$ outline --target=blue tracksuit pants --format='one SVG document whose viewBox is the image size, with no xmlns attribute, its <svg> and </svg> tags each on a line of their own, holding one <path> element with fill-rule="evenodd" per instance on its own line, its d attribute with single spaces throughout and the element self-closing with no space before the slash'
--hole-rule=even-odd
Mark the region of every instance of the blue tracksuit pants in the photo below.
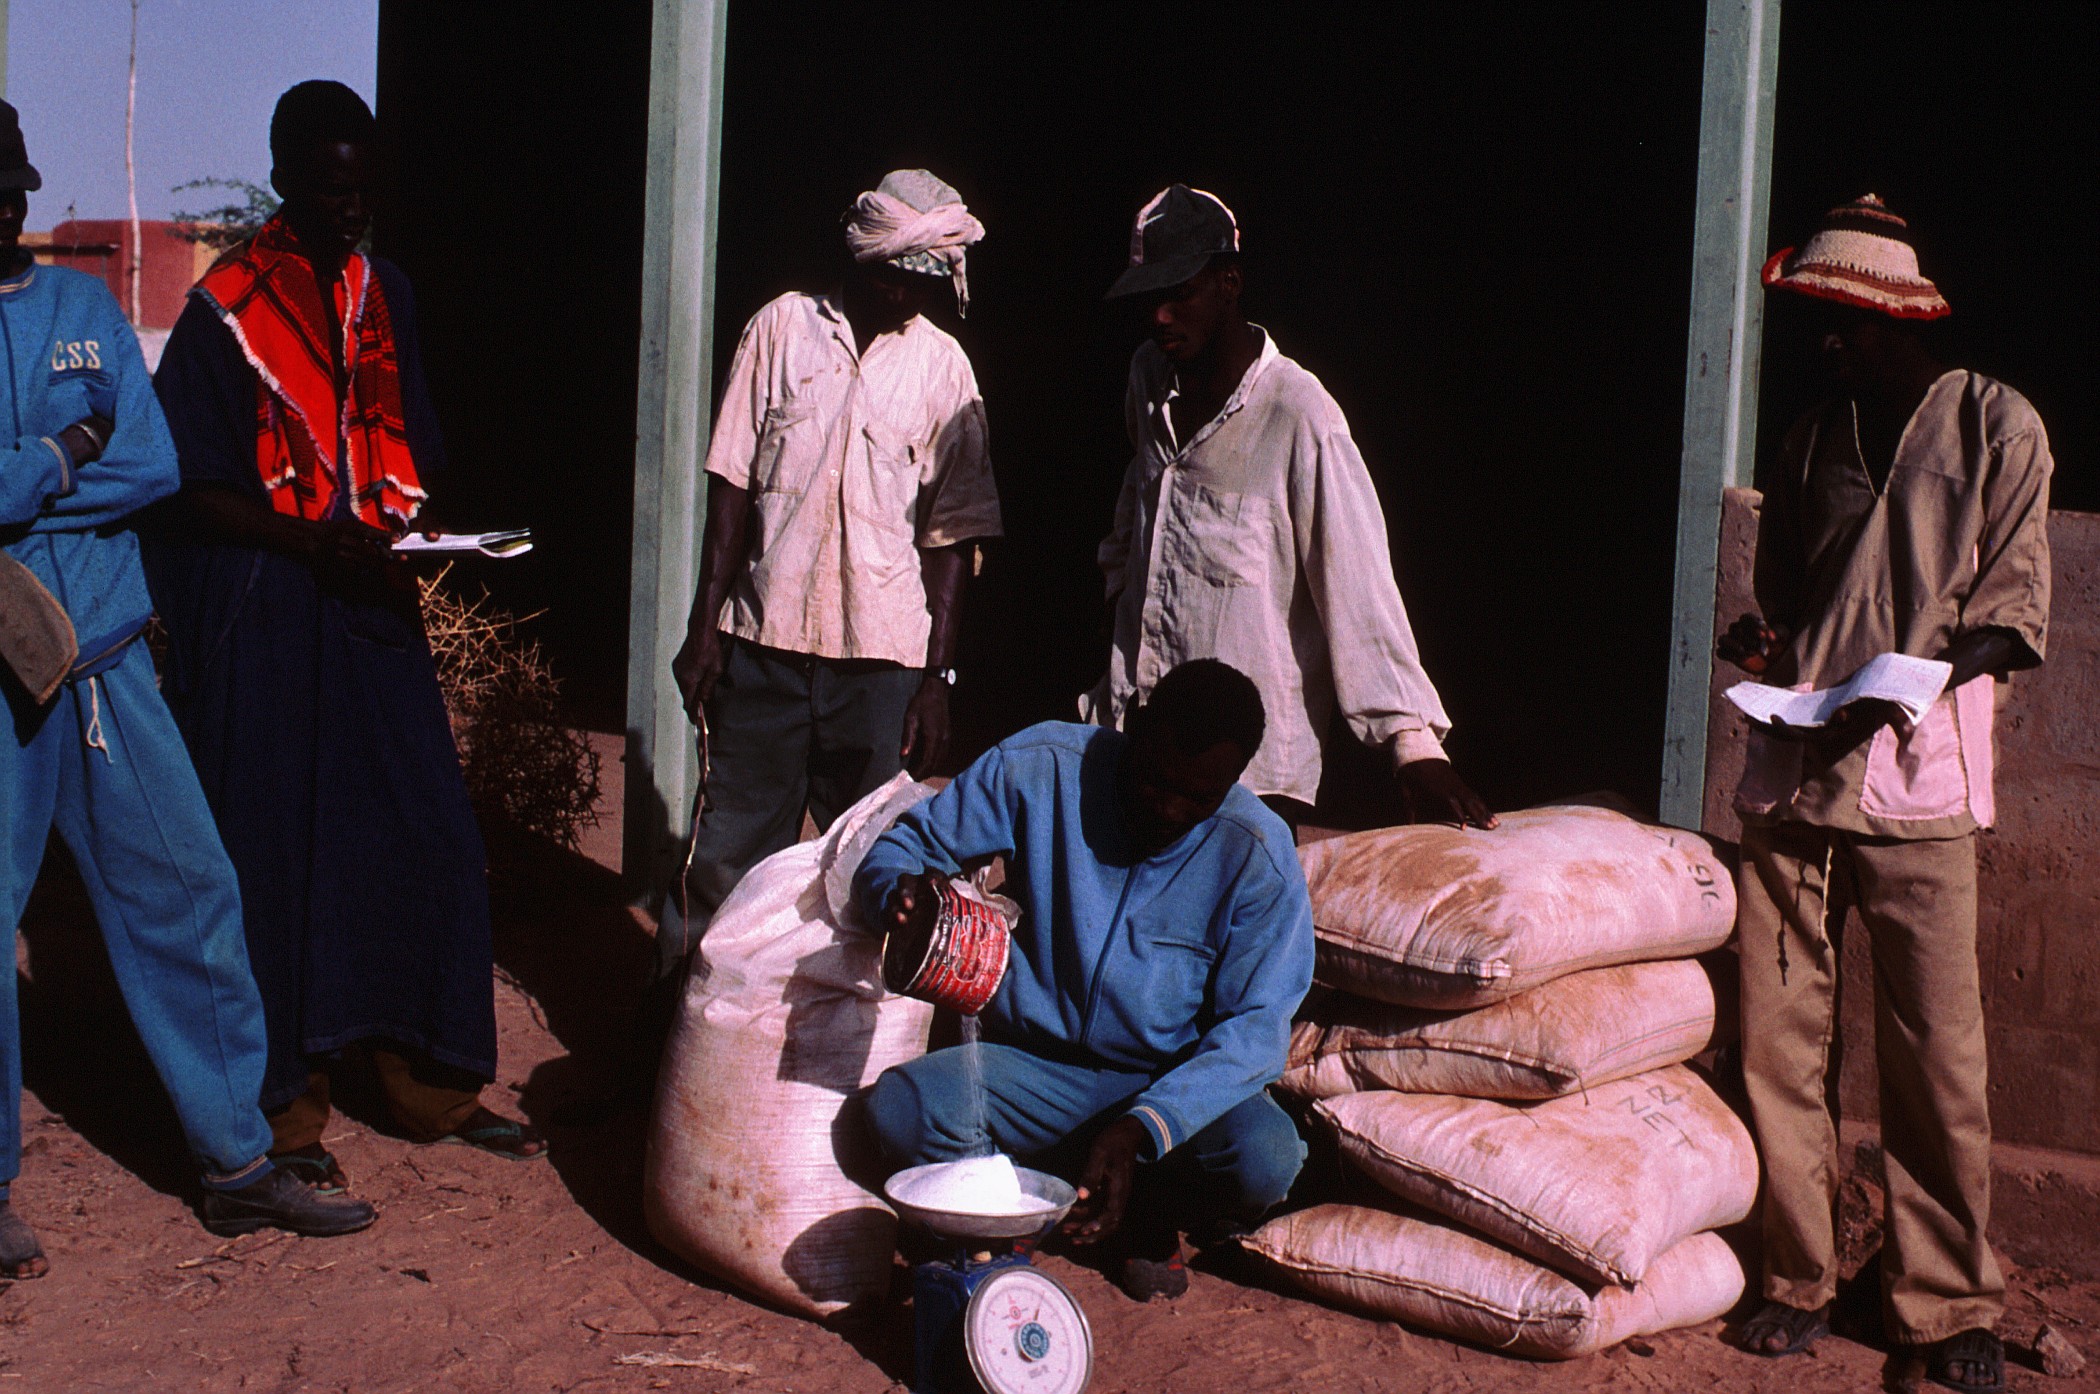
<svg viewBox="0 0 2100 1394">
<path fill-rule="evenodd" d="M 1242 1101 L 1171 1152 L 1157 1167 L 1142 1167 L 1139 1200 L 1148 1210 L 1163 1203 L 1167 1218 L 1185 1226 L 1211 1217 L 1249 1224 L 1285 1198 L 1304 1161 L 1307 1151 L 1288 1115 L 1263 1090 Z M 1076 1181 L 1094 1133 L 1120 1116 L 1152 1082 L 1147 1073 L 1049 1061 L 1012 1046 L 984 1042 L 979 1048 L 985 1095 L 985 1129 L 994 1148 Z M 941 1050 L 886 1071 L 869 1092 L 867 1114 L 886 1160 L 894 1169 L 963 1157 L 979 1144 L 963 1047 Z M 1192 1184 L 1160 1185 L 1162 1170 Z"/>
<path fill-rule="evenodd" d="M 90 897 L 128 1010 L 206 1176 L 230 1176 L 264 1155 L 272 1135 L 258 1105 L 266 1048 L 261 1000 L 248 965 L 236 879 L 179 733 L 156 687 L 149 651 L 136 641 L 116 665 L 95 678 L 70 681 L 49 705 L 34 710 L 11 688 L 9 724 L 0 733 L 0 907 L 11 945 L 54 826 L 72 854 Z M 19 1174 L 21 1061 L 16 978 L 11 966 L 0 977 L 0 1192 Z"/>
</svg>

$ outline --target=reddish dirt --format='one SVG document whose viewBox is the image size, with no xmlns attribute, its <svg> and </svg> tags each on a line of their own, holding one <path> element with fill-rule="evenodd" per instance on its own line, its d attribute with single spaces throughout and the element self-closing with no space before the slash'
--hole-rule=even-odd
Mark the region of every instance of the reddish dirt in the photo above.
<svg viewBox="0 0 2100 1394">
<path fill-rule="evenodd" d="M 48 874 L 25 928 L 26 1143 L 16 1206 L 39 1230 L 54 1267 L 44 1280 L 0 1286 L 0 1391 L 183 1390 L 208 1391 L 761 1391 L 791 1394 L 902 1390 L 909 1375 L 909 1325 L 897 1312 L 839 1333 L 752 1305 L 671 1259 L 644 1232 L 639 1201 L 644 1116 L 612 1103 L 628 1065 L 628 1014 L 648 945 L 604 866 L 554 848 L 498 845 L 499 1007 L 504 1069 L 490 1102 L 526 1113 L 553 1138 L 552 1162 L 514 1164 L 454 1147 L 413 1147 L 386 1131 L 350 1079 L 350 1109 L 329 1139 L 360 1192 L 383 1208 L 380 1223 L 360 1236 L 328 1241 L 261 1235 L 223 1244 L 197 1227 L 177 1133 L 94 954 L 91 921 L 61 875 Z M 1853 1339 L 1829 1339 L 1810 1357 L 1769 1364 L 1724 1345 L 1721 1324 L 1660 1336 L 1562 1366 L 1512 1359 L 1309 1304 L 1247 1280 L 1202 1270 L 1180 1303 L 1136 1307 L 1089 1270 L 1052 1256 L 1042 1262 L 1076 1292 L 1095 1326 L 1099 1391 L 1329 1391 L 1736 1390 L 1807 1394 L 1876 1388 L 1887 1358 Z M 2100 1365 L 2100 1283 L 2019 1270 L 2006 1335 L 2024 1341 L 2049 1321 Z M 2100 1379 L 2054 1380 L 2016 1368 L 2014 1390 L 2100 1390 Z"/>
</svg>

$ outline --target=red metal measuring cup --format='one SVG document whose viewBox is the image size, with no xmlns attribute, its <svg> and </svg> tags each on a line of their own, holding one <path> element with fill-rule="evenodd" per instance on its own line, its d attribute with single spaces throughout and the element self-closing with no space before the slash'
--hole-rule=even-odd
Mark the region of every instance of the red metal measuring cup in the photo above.
<svg viewBox="0 0 2100 1394">
<path fill-rule="evenodd" d="M 892 932 L 884 949 L 883 972 L 885 984 L 892 991 L 973 1016 L 991 1000 L 1007 968 L 1011 943 L 1011 927 L 1001 910 L 961 881 L 940 882 L 940 899 L 931 933 L 920 943 L 913 937 Z"/>
</svg>

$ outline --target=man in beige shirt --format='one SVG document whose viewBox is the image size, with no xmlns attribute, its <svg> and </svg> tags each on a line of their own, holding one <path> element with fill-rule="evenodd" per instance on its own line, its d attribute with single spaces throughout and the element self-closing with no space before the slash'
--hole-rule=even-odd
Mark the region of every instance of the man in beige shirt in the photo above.
<svg viewBox="0 0 2100 1394">
<path fill-rule="evenodd" d="M 1825 1098 L 1839 962 L 1836 939 L 1850 907 L 1869 930 L 1874 966 L 1881 1119 L 1888 1177 L 1884 1284 L 1891 1335 L 1917 1350 L 1933 1380 L 1956 1390 L 2001 1388 L 2004 1351 L 1991 1329 L 2003 1310 L 2003 1280 L 1987 1243 L 1990 1171 L 1985 1039 L 1976 953 L 1976 830 L 1993 822 L 1992 723 L 1995 683 L 2044 660 L 2050 579 L 2046 524 L 2051 463 L 2046 433 L 2030 404 L 2005 384 L 1939 364 L 1918 325 L 1948 312 L 1936 288 L 1920 275 L 1904 222 L 1871 195 L 1832 212 L 1814 238 L 1768 263 L 1765 283 L 1797 296 L 1838 390 L 1790 431 L 1765 484 L 1754 581 L 1762 615 L 1743 616 L 1720 642 L 1720 655 L 1782 686 L 1819 690 L 1841 683 L 1876 655 L 1894 652 L 1951 664 L 1943 695 L 1914 726 L 1891 703 L 1859 701 L 1818 730 L 1756 729 L 1736 803 L 1745 820 L 1740 877 L 1743 1049 L 1752 1120 L 1765 1163 L 1764 1306 L 1743 1327 L 1743 1345 L 1764 1356 L 1802 1351 L 1825 1332 L 1837 1278 L 1833 1223 L 1838 1144 Z"/>
<path fill-rule="evenodd" d="M 1001 535 L 1000 512 L 987 450 L 984 410 L 972 368 L 959 343 L 920 314 L 932 295 L 953 285 L 959 308 L 967 305 L 964 249 L 984 234 L 953 189 L 924 170 L 901 170 L 858 199 L 844 222 L 848 265 L 839 291 L 781 296 L 754 315 L 740 340 L 708 451 L 708 524 L 687 638 L 672 667 L 710 768 L 678 914 L 668 914 L 658 942 L 661 979 L 673 982 L 710 916 L 750 866 L 796 840 L 806 810 L 820 829 L 909 761 L 916 770 L 938 764 L 945 749 L 960 599 L 976 542 Z"/>
<path fill-rule="evenodd" d="M 1358 740 L 1389 753 L 1420 816 L 1492 827 L 1490 810 L 1455 774 L 1441 746 L 1451 724 L 1422 665 L 1392 569 L 1384 518 L 1368 472 L 1338 405 L 1311 373 L 1279 352 L 1269 333 L 1247 321 L 1240 309 L 1239 229 L 1231 211 L 1215 196 L 1177 184 L 1155 196 L 1137 215 L 1128 267 L 1109 294 L 1140 299 L 1153 335 L 1133 355 L 1124 411 L 1133 450 L 1111 532 L 1099 550 L 1114 627 L 1107 675 L 1081 703 L 1084 716 L 1117 727 L 1167 671 L 1192 658 L 1218 658 L 1254 679 L 1269 717 L 1267 735 L 1241 780 L 1293 826 L 1311 808 L 1321 782 L 1323 737 L 1337 706 Z"/>
</svg>

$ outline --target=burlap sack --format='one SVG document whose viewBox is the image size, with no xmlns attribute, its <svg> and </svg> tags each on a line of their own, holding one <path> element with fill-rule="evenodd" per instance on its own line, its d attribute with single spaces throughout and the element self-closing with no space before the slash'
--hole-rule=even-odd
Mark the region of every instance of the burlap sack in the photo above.
<svg viewBox="0 0 2100 1394">
<path fill-rule="evenodd" d="M 1482 1008 L 1455 1013 L 1393 1006 L 1317 989 L 1301 1010 L 1280 1088 L 1315 1100 L 1372 1089 L 1515 1100 L 1550 1098 L 1689 1059 L 1712 1040 L 1716 1022 L 1716 993 L 1705 969 L 1696 961 L 1678 960 L 1589 969 Z"/>
<path fill-rule="evenodd" d="M 868 846 L 904 811 L 934 792 L 901 775 L 842 816 L 824 838 L 787 849 L 754 867 L 716 914 L 699 949 L 680 1017 L 666 1047 L 645 1167 L 644 1202 L 649 1229 L 668 1249 L 756 1296 L 812 1317 L 883 1298 L 888 1291 L 898 1222 L 888 1204 L 853 1178 L 879 1175 L 872 1139 L 858 1113 L 861 1092 L 885 1069 L 924 1053 L 933 1007 L 883 990 L 879 939 L 860 931 L 849 882 Z"/>
<path fill-rule="evenodd" d="M 1622 963 L 1690 957 L 1723 944 L 1732 930 L 1736 903 L 1731 878 L 1704 839 L 1692 832 L 1645 824 L 1609 808 L 1569 805 L 1506 813 L 1494 832 L 1423 824 L 1329 838 L 1299 849 L 1315 915 L 1318 981 L 1358 996 L 1405 1006 L 1454 1010 L 1485 1005 L 1578 971 Z"/>
<path fill-rule="evenodd" d="M 1346 1161 L 1391 1192 L 1587 1282 L 1638 1283 L 1661 1256 L 1690 1235 L 1745 1218 L 1756 1196 L 1759 1164 L 1745 1125 L 1697 1075 L 1680 1064 L 1558 1099 L 1528 1105 L 1396 1092 L 1362 1093 L 1319 1102 L 1314 1114 L 1334 1131 Z"/>
<path fill-rule="evenodd" d="M 1324 1205 L 1273 1220 L 1245 1242 L 1307 1294 L 1367 1313 L 1516 1354 L 1547 1359 L 1566 1359 L 1602 1350 L 1630 1337 L 1693 1325 L 1718 1317 L 1740 1299 L 1746 1278 L 1728 1244 L 1710 1233 L 1687 1238 L 1657 1259 L 1645 1281 L 1632 1289 L 1608 1286 L 1593 1292 L 1527 1259 L 1441 1221 L 1343 1205 Z"/>
</svg>

